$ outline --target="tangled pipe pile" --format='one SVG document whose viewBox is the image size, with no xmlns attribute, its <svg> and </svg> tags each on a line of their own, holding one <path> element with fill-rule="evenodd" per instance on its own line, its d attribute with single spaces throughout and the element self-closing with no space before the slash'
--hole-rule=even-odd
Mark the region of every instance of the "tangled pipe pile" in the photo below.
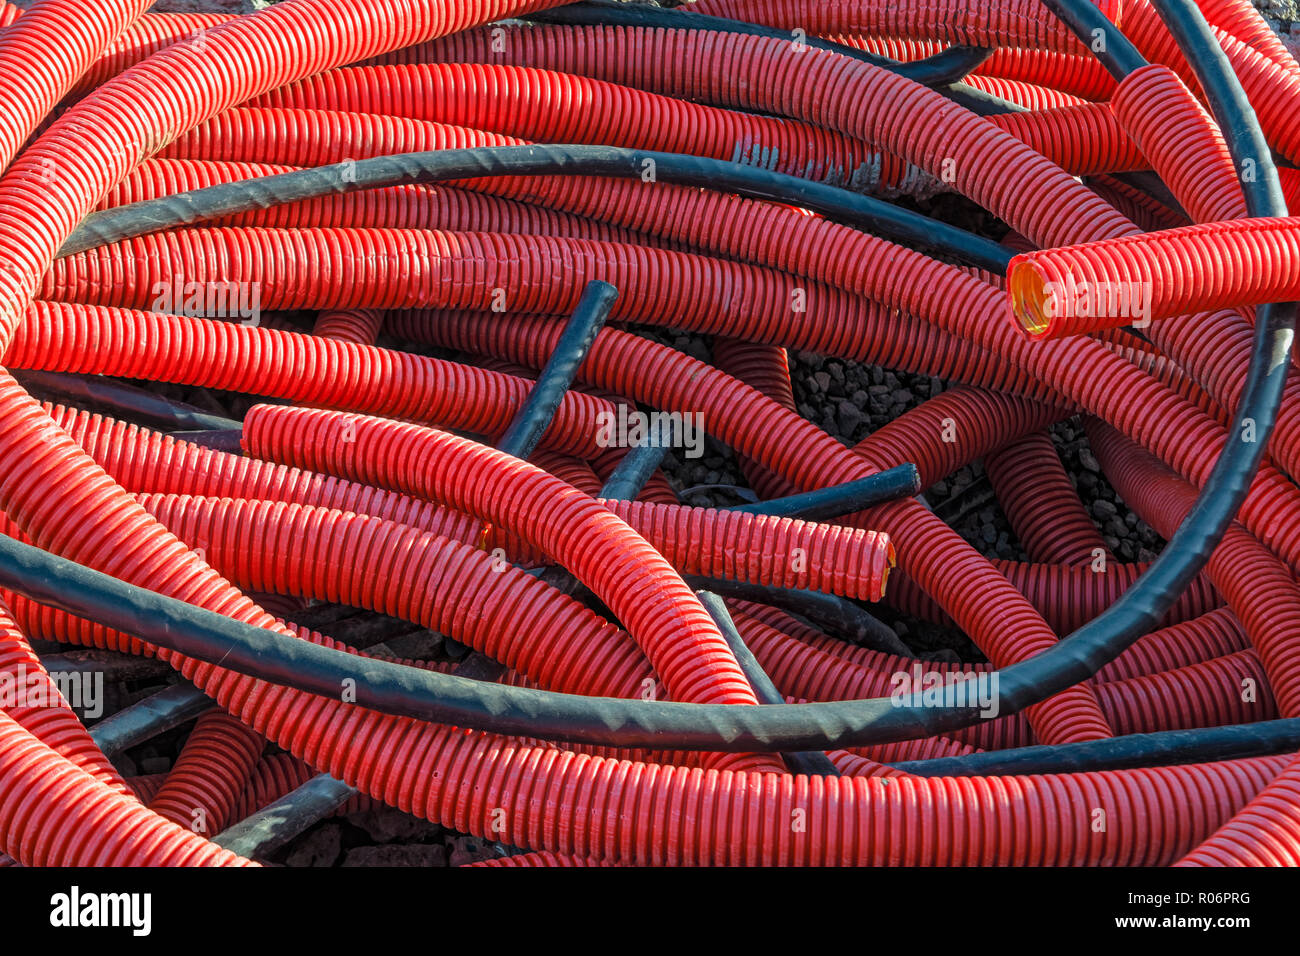
<svg viewBox="0 0 1300 956">
<path fill-rule="evenodd" d="M 378 802 L 523 851 L 504 865 L 861 864 L 1300 864 L 1300 380 L 1291 358 L 1300 220 L 1300 67 L 1246 0 L 940 0 L 700 0 L 686 11 L 542 0 L 288 0 L 251 16 L 153 14 L 144 0 L 46 0 L 24 12 L 6 5 L 0 37 L 0 355 L 0 442 L 0 684 L 42 692 L 6 701 L 0 723 L 0 849 L 19 865 L 235 865 L 269 844 L 267 805 L 304 826 L 348 800 Z M 109 724 L 89 732 L 54 691 L 31 642 L 50 640 L 161 658 L 198 688 L 114 719 L 146 736 L 207 710 L 165 777 L 122 777 L 110 759 Z M 786 348 L 959 382 L 849 449 L 795 413 Z M 922 489 L 980 458 L 1031 563 L 987 561 L 915 497 L 853 498 L 889 469 L 914 463 Z M 764 505 L 735 511 L 680 506 L 640 426 L 666 418 L 733 447 Z M 1118 561 L 1081 505 L 1045 429 L 1078 414 L 1107 479 L 1169 545 L 1148 568 Z M 338 643 L 292 619 L 318 601 L 364 608 L 436 630 L 474 650 L 460 665 L 399 660 Z M 919 661 L 854 602 L 883 600 L 905 614 L 961 628 L 988 662 Z M 1000 244 L 926 218 L 888 200 L 943 191 L 961 194 L 1008 227 Z M 230 423 L 111 382 L 82 375 L 215 388 L 262 401 Z M 635 331 L 649 324 L 711 336 L 712 366 Z M 43 381 L 121 417 L 36 400 L 24 386 Z M 272 312 L 318 312 L 311 335 L 294 331 Z"/>
</svg>

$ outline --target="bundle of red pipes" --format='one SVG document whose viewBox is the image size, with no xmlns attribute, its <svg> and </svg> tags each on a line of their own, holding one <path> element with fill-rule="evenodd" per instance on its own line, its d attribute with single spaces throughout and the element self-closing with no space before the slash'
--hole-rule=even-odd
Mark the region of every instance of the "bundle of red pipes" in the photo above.
<svg viewBox="0 0 1300 956">
<path fill-rule="evenodd" d="M 1249 214 L 1240 170 L 1197 76 L 1149 0 L 1108 0 L 1099 10 L 1149 62 L 1117 79 L 1041 0 L 698 0 L 658 26 L 526 18 L 564 0 L 287 0 L 248 16 L 150 13 L 148 0 L 44 0 L 23 11 L 6 5 L 0 55 L 0 532 L 120 580 L 289 638 L 366 656 L 294 623 L 292 608 L 323 601 L 380 612 L 436 631 L 499 663 L 499 683 L 585 697 L 773 708 L 685 575 L 876 602 L 962 630 L 988 662 L 926 662 L 855 644 L 774 602 L 726 597 L 747 651 L 789 704 L 888 698 L 907 680 L 989 677 L 1046 652 L 1117 600 L 1145 571 L 1112 555 L 1065 472 L 1046 429 L 1077 414 L 1108 480 L 1138 516 L 1171 539 L 1237 430 L 1259 305 L 1300 299 L 1300 220 Z M 781 753 L 708 751 L 665 736 L 655 748 L 509 735 L 384 712 L 343 689 L 336 700 L 189 656 L 0 589 L 0 674 L 50 683 L 32 643 L 52 641 L 162 658 L 213 701 L 165 778 L 124 777 L 57 693 L 41 704 L 6 703 L 0 722 L 0 850 L 20 865 L 247 865 L 211 837 L 325 773 L 378 802 L 519 851 L 505 865 L 1294 865 L 1300 863 L 1300 762 L 1292 752 L 1055 773 L 922 775 L 896 763 L 1300 717 L 1300 373 L 1288 366 L 1277 419 L 1252 484 L 1200 576 L 1115 659 L 1029 706 L 944 731 L 825 751 L 832 773 L 804 773 Z M 89 214 L 221 184 L 394 154 L 530 144 L 596 144 L 730 161 L 885 197 L 920 188 L 961 194 L 1008 227 L 1006 275 L 919 250 L 792 203 L 658 181 L 557 173 L 387 185 L 190 221 L 69 253 L 63 245 Z M 824 521 L 684 507 L 659 473 L 632 502 L 601 498 L 602 485 L 634 444 L 601 432 L 638 409 L 692 416 L 737 455 L 762 499 L 828 488 L 914 461 L 924 489 L 979 458 L 1031 563 L 988 560 L 915 497 Z M 8 369 L 220 389 L 241 398 L 240 448 L 226 450 L 67 405 L 41 404 Z M 1283 194 L 1300 213 L 1300 66 L 1247 0 L 1197 0 L 1273 151 Z M 849 448 L 797 414 L 787 349 L 937 377 L 952 385 Z M 523 460 L 496 448 L 593 279 L 619 294 L 534 454 Z M 1023 108 L 986 116 L 905 74 L 850 52 L 918 62 L 951 47 L 989 49 L 964 86 Z M 203 306 L 212 289 L 252 290 L 259 309 L 319 315 L 311 334 Z M 658 343 L 645 326 L 687 330 L 711 341 L 714 366 Z M 584 601 L 535 568 L 558 564 L 599 600 Z M 706 15 L 770 28 L 728 33 Z M 1120 294 L 1119 308 L 1096 308 L 1098 290 Z"/>
</svg>

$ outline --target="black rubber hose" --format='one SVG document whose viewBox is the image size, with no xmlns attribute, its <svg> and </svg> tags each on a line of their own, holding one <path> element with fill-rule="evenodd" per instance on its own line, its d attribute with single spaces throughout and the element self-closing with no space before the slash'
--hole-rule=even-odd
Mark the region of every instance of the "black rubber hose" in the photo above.
<svg viewBox="0 0 1300 956">
<path fill-rule="evenodd" d="M 607 500 L 634 500 L 640 493 L 653 472 L 659 467 L 667 450 L 674 443 L 675 427 L 670 419 L 650 430 L 641 444 L 634 446 L 627 451 L 602 487 L 600 497 Z M 577 597 L 590 607 L 598 607 L 600 611 L 607 612 L 596 596 L 586 589 L 565 568 L 552 565 L 525 571 L 566 595 Z"/>
<path fill-rule="evenodd" d="M 587 284 L 551 355 L 496 446 L 498 450 L 522 460 L 529 458 L 552 421 L 580 366 L 586 359 L 598 333 L 604 325 L 618 297 L 618 290 L 610 284 L 597 279 Z M 497 681 L 505 671 L 505 665 L 476 650 L 471 650 L 452 672 L 457 676 L 482 681 Z M 548 568 L 547 582 L 572 580 L 562 568 Z M 572 583 L 563 590 L 571 594 Z M 480 545 L 486 538 L 486 527 Z"/>
<path fill-rule="evenodd" d="M 1091 0 L 1042 0 L 1043 5 L 1062 21 L 1095 56 L 1115 79 L 1121 80 L 1130 73 L 1148 64 L 1134 45 L 1105 15 Z"/>
<path fill-rule="evenodd" d="M 488 177 L 543 175 L 602 176 L 641 180 L 647 159 L 654 162 L 656 181 L 722 191 L 803 207 L 902 245 L 938 253 L 1002 275 L 1013 254 L 995 242 L 892 204 L 831 186 L 741 164 L 686 155 L 587 145 L 528 145 L 396 154 L 228 183 L 100 211 L 87 216 L 59 251 L 61 257 L 132 237 L 224 216 L 335 194 L 407 183 L 452 181 Z"/>
<path fill-rule="evenodd" d="M 778 607 L 802 616 L 820 628 L 851 643 L 884 653 L 910 658 L 916 656 L 898 637 L 894 631 L 850 600 L 834 595 L 808 590 L 778 588 L 738 581 L 683 574 L 683 580 L 693 588 L 711 591 L 731 598 Z"/>
<path fill-rule="evenodd" d="M 586 359 L 598 333 L 604 326 L 618 297 L 617 287 L 600 280 L 593 280 L 587 284 L 572 315 L 565 325 L 555 349 L 497 445 L 499 450 L 523 460 L 529 458 L 552 421 L 578 369 Z"/>
<path fill-rule="evenodd" d="M 243 456 L 242 442 L 242 427 L 230 429 L 170 432 L 170 436 L 175 439 L 197 444 L 210 449 L 237 456 Z"/>
<path fill-rule="evenodd" d="M 347 785 L 326 774 L 320 774 L 279 799 L 213 837 L 213 842 L 247 859 L 271 852 L 341 806 L 357 792 Z"/>
<path fill-rule="evenodd" d="M 144 680 L 163 680 L 172 672 L 165 662 L 152 658 L 127 653 L 123 651 L 109 650 L 92 647 L 74 647 L 62 652 L 46 653 L 41 651 L 38 655 L 42 667 L 52 676 L 96 675 L 111 683 Z M 87 711 L 96 704 L 86 693 L 78 700 L 70 701 L 76 709 L 87 712 L 87 716 L 99 716 L 101 712 L 92 714 Z"/>
<path fill-rule="evenodd" d="M 1140 637 L 1159 626 L 1160 619 L 1204 567 L 1245 498 L 1260 463 L 1275 423 L 1290 360 L 1296 321 L 1295 304 L 1265 305 L 1259 310 L 1251 360 L 1228 438 L 1192 509 L 1149 569 L 1109 608 L 1052 649 L 1062 655 L 1061 666 L 1035 668 L 1047 655 L 1030 660 L 1028 668 L 1015 667 L 1002 672 L 1000 701 L 1019 711 L 1030 699 L 1043 699 L 1091 676 Z M 1175 8 L 1180 11 L 1179 23 L 1169 22 L 1171 31 L 1206 92 L 1210 106 L 1239 168 L 1248 157 L 1256 163 L 1257 177 L 1241 184 L 1251 217 L 1286 217 L 1288 213 L 1276 171 L 1253 109 L 1199 10 L 1185 0 L 1153 0 L 1162 17 Z M 1051 8 L 1068 7 L 1086 20 L 1091 5 L 1078 0 L 1050 0 Z M 1232 438 L 1252 434 L 1252 442 Z"/>
<path fill-rule="evenodd" d="M 124 417 L 161 430 L 239 430 L 240 422 L 206 412 L 188 404 L 162 398 L 154 393 L 102 376 L 81 376 L 56 372 L 11 370 L 15 378 L 29 391 L 58 400 L 68 400 L 79 406 L 88 406 L 108 410 L 118 417 Z"/>
<path fill-rule="evenodd" d="M 604 325 L 618 297 L 617 287 L 600 280 L 593 280 L 587 284 L 551 355 L 496 446 L 498 450 L 522 460 L 529 458 L 552 421 L 580 366 L 586 359 L 598 333 Z M 505 670 L 505 665 L 476 650 L 471 650 L 452 672 L 458 676 L 481 681 L 497 681 Z M 550 568 L 547 583 L 563 577 L 572 580 L 562 568 Z M 480 547 L 487 536 L 485 527 Z"/>
<path fill-rule="evenodd" d="M 640 494 L 650 477 L 662 462 L 668 447 L 667 443 L 657 443 L 648 441 L 630 448 L 612 471 L 601 489 L 600 497 L 607 500 L 633 500 Z"/>
<path fill-rule="evenodd" d="M 1289 213 L 1269 146 L 1247 96 L 1209 25 L 1198 8 L 1185 0 L 1151 0 L 1154 7 L 1191 66 L 1238 169 L 1243 169 L 1248 159 L 1260 174 L 1249 180 L 1239 177 L 1249 217 L 1286 217 Z"/>
<path fill-rule="evenodd" d="M 519 736 L 621 747 L 661 748 L 670 739 L 674 749 L 730 752 L 824 750 L 925 737 L 975 724 L 987 706 L 933 707 L 921 696 L 807 704 L 734 706 L 585 697 L 484 683 L 356 655 L 275 633 L 149 591 L 11 539 L 0 537 L 0 585 L 41 603 L 134 635 L 152 644 L 247 675 L 334 700 L 343 681 L 355 681 L 358 706 L 425 721 Z M 1034 689 L 1043 687 L 1042 673 L 1063 673 L 1074 659 L 1063 642 L 1027 661 L 997 672 L 1002 689 L 997 702 L 1002 715 L 1038 702 Z M 1062 688 L 1049 684 L 1048 695 Z"/>
<path fill-rule="evenodd" d="M 912 61 L 900 62 L 891 70 L 899 75 L 938 90 L 955 99 L 963 101 L 972 94 L 984 94 L 975 98 L 987 107 L 995 103 L 1000 107 L 999 112 L 1018 111 L 1015 104 L 963 83 L 963 79 L 994 55 L 994 49 L 969 46 L 954 45 L 929 56 Z"/>
<path fill-rule="evenodd" d="M 872 506 L 900 498 L 913 496 L 921 490 L 919 472 L 915 464 L 906 463 L 865 478 L 818 490 L 750 504 L 732 506 L 721 510 L 794 518 L 809 521 L 821 521 L 856 513 Z"/>
<path fill-rule="evenodd" d="M 110 758 L 121 752 L 200 716 L 216 707 L 212 700 L 189 683 L 179 683 L 143 699 L 100 721 L 89 730 L 91 738 L 104 754 Z"/>
<path fill-rule="evenodd" d="M 1291 753 L 1300 749 L 1300 719 L 1292 718 L 1229 726 L 1128 735 L 1121 737 L 1050 746 L 1044 745 L 893 764 L 896 768 L 921 776 L 1012 775 L 1071 773 L 1181 764 L 1192 764 Z"/>
<path fill-rule="evenodd" d="M 889 699 L 844 703 L 741 707 L 583 697 L 488 684 L 351 654 L 270 632 L 135 586 L 9 538 L 0 538 L 0 585 L 38 602 L 137 636 L 150 643 L 241 673 L 334 699 L 343 680 L 355 681 L 358 705 L 416 719 L 513 735 L 620 746 L 661 747 L 668 738 L 676 749 L 727 751 L 820 749 L 927 735 L 974 722 L 980 716 L 977 707 L 949 710 L 897 706 Z"/>
<path fill-rule="evenodd" d="M 928 86 L 945 87 L 958 82 L 987 59 L 993 51 L 979 48 L 955 46 L 920 60 L 904 62 L 813 36 L 802 37 L 795 42 L 789 32 L 762 25 L 720 17 L 664 8 L 593 0 L 535 12 L 519 18 L 524 21 L 556 24 L 595 26 L 607 25 L 708 31 L 770 37 L 836 53 L 880 67 Z"/>
<path fill-rule="evenodd" d="M 697 596 L 716 624 L 735 656 L 740 667 L 760 704 L 775 705 L 786 705 L 785 697 L 778 690 L 744 641 L 728 611 L 722 598 L 710 591 L 697 591 Z M 799 751 L 780 754 L 787 767 L 792 773 L 813 776 L 841 776 L 840 772 L 825 753 L 820 751 Z"/>
</svg>

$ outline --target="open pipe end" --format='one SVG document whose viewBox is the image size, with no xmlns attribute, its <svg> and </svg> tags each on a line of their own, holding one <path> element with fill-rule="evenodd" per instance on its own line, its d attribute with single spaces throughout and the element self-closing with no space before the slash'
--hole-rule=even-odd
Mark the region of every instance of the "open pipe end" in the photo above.
<svg viewBox="0 0 1300 956">
<path fill-rule="evenodd" d="M 881 571 L 879 592 L 872 597 L 873 602 L 883 600 L 888 587 L 888 580 L 890 573 L 897 565 L 897 555 L 893 540 L 886 535 L 885 552 L 885 563 Z"/>
<path fill-rule="evenodd" d="M 1049 290 L 1048 280 L 1033 261 L 1020 257 L 1012 260 L 1008 270 L 1008 288 L 1010 296 L 1012 313 L 1019 327 L 1032 338 L 1046 337 L 1053 330 L 1055 310 L 1054 294 Z"/>
</svg>

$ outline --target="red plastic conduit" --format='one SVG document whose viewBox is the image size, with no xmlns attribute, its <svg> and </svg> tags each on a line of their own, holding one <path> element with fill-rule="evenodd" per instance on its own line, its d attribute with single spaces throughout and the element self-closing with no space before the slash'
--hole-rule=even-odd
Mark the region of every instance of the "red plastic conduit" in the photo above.
<svg viewBox="0 0 1300 956">
<path fill-rule="evenodd" d="M 502 434 L 529 391 L 530 382 L 482 369 L 433 358 L 259 326 L 151 312 L 34 302 L 31 321 L 21 323 L 4 362 L 13 367 L 165 379 L 179 383 L 243 391 L 308 403 L 429 421 L 489 435 Z M 582 452 L 594 449 L 600 413 L 613 414 L 613 405 L 572 389 L 565 396 L 542 440 L 544 445 L 561 451 Z"/>
<path fill-rule="evenodd" d="M 1276 779 L 1213 835 L 1175 865 L 1181 866 L 1300 866 L 1300 758 L 1290 764 Z"/>
<path fill-rule="evenodd" d="M 186 741 L 164 784 L 148 805 L 150 809 L 173 822 L 209 837 L 223 830 L 231 820 L 234 806 L 265 746 L 265 739 L 230 715 L 217 711 L 202 715 Z"/>
<path fill-rule="evenodd" d="M 8 607 L 0 601 L 0 686 L 5 687 L 3 709 L 7 715 L 54 750 L 111 789 L 124 794 L 131 793 L 118 772 L 91 739 L 80 719 L 65 700 L 17 625 Z"/>
<path fill-rule="evenodd" d="M 984 468 L 1003 511 L 1027 554 L 1037 562 L 1093 566 L 1100 560 L 1103 567 L 1110 558 L 1110 553 L 1097 528 L 1083 508 L 1077 492 L 1065 471 L 1050 435 L 1042 431 L 1031 433 L 984 457 Z"/>
<path fill-rule="evenodd" d="M 989 47 L 1032 47 L 1081 52 L 1082 47 L 1038 0 L 936 0 L 930 3 L 900 5 L 889 0 L 849 0 L 832 5 L 809 0 L 699 0 L 690 8 L 697 13 L 790 29 L 799 28 L 818 35 L 841 32 L 941 40 L 955 44 Z M 1099 6 L 1112 13 L 1119 8 L 1117 0 Z"/>
<path fill-rule="evenodd" d="M 1211 558 L 1206 570 L 1237 616 L 1264 663 L 1284 717 L 1300 714 L 1300 588 L 1293 574 L 1239 525 L 1232 525 Z M 1195 500 L 1195 493 L 1185 482 L 1103 425 L 1088 420 L 1089 439 L 1118 493 L 1160 533 L 1167 537 Z"/>
<path fill-rule="evenodd" d="M 108 787 L 36 738 L 8 715 L 0 711 L 0 847 L 25 866 L 165 866 L 250 865 L 247 861 L 150 811 L 132 797 Z"/>
<path fill-rule="evenodd" d="M 300 716 L 304 697 L 165 655 L 244 720 L 309 762 L 402 805 L 479 833 L 506 808 L 516 845 L 607 860 L 808 861 L 829 858 L 935 861 L 936 851 L 907 841 L 906 829 L 937 812 L 963 833 L 988 825 L 976 843 L 944 846 L 944 859 L 1166 861 L 1203 839 L 1282 767 L 1282 761 L 1247 761 L 1210 767 L 1004 782 L 891 780 L 887 793 L 875 777 L 804 782 L 779 774 L 711 777 L 709 805 L 697 804 L 691 770 L 607 761 L 379 717 L 330 701 L 312 703 L 310 724 Z M 296 56 L 321 36 L 290 32 L 323 4 L 293 0 L 273 12 L 212 31 L 220 56 L 209 71 L 182 44 L 78 105 L 23 157 L 24 174 L 0 181 L 0 225 L 17 209 L 32 211 L 23 231 L 0 229 L 0 253 L 19 264 L 0 303 L 15 321 L 63 233 L 136 160 L 201 117 L 248 94 L 442 30 L 435 4 L 412 5 L 389 23 L 381 12 L 345 10 L 342 40 L 325 55 Z M 933 172 L 941 155 L 957 155 L 960 187 L 1041 245 L 1104 239 L 1132 229 L 1072 183 L 984 121 L 968 122 L 932 94 L 854 62 L 804 51 L 799 65 L 779 41 L 728 38 L 734 71 L 720 70 L 722 50 L 707 34 L 684 40 L 678 31 L 662 57 L 634 57 L 630 70 L 668 69 L 684 87 L 720 73 L 735 80 L 718 98 L 783 113 L 877 144 Z M 146 519 L 16 388 L 0 379 L 0 504 L 43 545 L 269 627 L 273 623 Z M 846 344 L 868 322 L 902 307 L 957 330 L 1040 379 L 1019 378 L 1035 399 L 1097 411 L 1159 452 L 1191 479 L 1204 473 L 1208 453 L 1222 437 L 1198 394 L 1171 377 L 1168 391 L 1103 344 L 1025 349 L 983 324 L 1001 312 L 982 290 L 921 270 L 878 286 L 829 281 L 850 293 L 880 296 L 838 339 Z M 585 373 L 610 391 L 663 408 L 706 409 L 719 436 L 798 489 L 856 477 L 882 465 L 885 454 L 869 445 L 854 456 L 737 382 L 609 329 Z M 1051 635 L 992 569 L 917 506 L 900 502 L 871 515 L 902 542 L 905 562 L 998 660 L 1016 659 Z M 1207 707 L 1177 721 L 1235 716 L 1223 689 L 1253 666 L 1248 652 L 1138 679 L 1152 701 L 1190 692 Z M 1266 471 L 1241 518 L 1271 545 L 1295 559 L 1287 479 Z M 1047 740 L 1067 739 L 1066 730 L 1107 733 L 1096 698 L 1120 692 L 1079 687 L 1030 713 Z M 1104 808 L 1125 832 L 1115 839 L 1071 833 L 1066 810 L 1087 819 L 1082 797 L 1109 787 L 1143 803 Z M 977 12 L 979 27 L 1034 39 L 1036 24 L 1054 23 L 1045 11 L 1003 2 Z M 536 368 L 553 346 L 554 322 L 534 323 L 527 341 L 509 341 L 522 328 L 512 315 L 494 349 Z M 93 123 L 85 133 L 78 122 L 102 106 L 107 117 L 127 112 L 128 92 L 145 103 L 138 141 Z M 836 247 L 795 230 L 790 241 L 807 249 L 802 269 L 763 250 L 759 264 L 802 276 L 812 260 L 835 261 Z M 815 847 L 763 827 L 807 796 Z M 769 344 L 802 346 L 831 336 L 834 319 L 819 315 L 795 332 L 766 329 Z M 447 804 L 481 773 L 490 759 L 504 809 L 475 798 Z M 665 800 L 715 832 L 664 832 L 644 821 L 667 819 Z M 956 136 L 951 154 L 929 153 L 922 118 Z M 1127 727 L 1159 716 L 1138 695 L 1118 722 Z M 202 104 L 194 108 L 149 96 L 174 82 Z M 623 791 L 650 817 L 600 810 Z M 991 614 L 963 605 L 963 592 L 987 594 L 996 602 Z M 73 142 L 49 183 L 40 159 Z M 1035 822 L 1055 833 L 1032 847 L 1000 843 L 1003 834 L 1036 842 Z M 869 819 L 880 842 L 858 843 L 852 821 Z M 738 90 L 758 70 L 776 79 L 778 93 L 764 86 Z M 849 772 L 876 774 L 875 755 L 858 754 Z M 560 805 L 534 797 L 556 787 L 574 797 Z M 978 352 L 958 353 L 955 339 L 941 361 L 969 362 Z M 997 186 L 988 176 L 1000 166 L 1014 181 Z M 778 230 L 755 230 L 755 217 L 737 227 L 764 238 Z M 1017 632 L 1018 643 L 995 634 L 994 621 Z M 551 189 L 547 198 L 587 186 L 574 181 Z M 733 799 L 765 809 L 742 818 Z M 712 249 L 729 258 L 738 251 L 715 238 Z M 56 505 L 41 494 L 53 485 L 64 492 Z M 891 817 L 889 806 L 910 806 L 907 819 Z M 829 845 L 827 832 L 842 834 L 849 844 Z M 726 331 L 758 339 L 743 323 Z M 969 311 L 953 288 L 970 290 Z M 415 765 L 434 777 L 409 777 Z M 674 610 L 693 604 L 684 593 Z"/>
<path fill-rule="evenodd" d="M 766 464 L 781 464 L 786 477 L 794 479 L 800 466 L 810 469 L 817 460 L 817 481 L 835 483 L 872 472 L 829 437 L 739 383 L 684 356 L 664 349 L 661 359 L 691 372 L 674 376 L 646 361 L 647 342 L 607 328 L 598 335 L 586 367 L 599 355 L 618 371 L 616 380 L 596 383 L 642 399 L 641 391 L 673 386 L 680 392 L 671 402 L 656 396 L 659 406 L 711 409 L 726 401 L 729 413 L 716 416 L 721 425 L 744 421 L 745 434 L 732 437 L 722 428 L 721 438 Z M 1019 657 L 1030 647 L 1048 645 L 1056 638 L 1018 594 L 934 516 L 913 502 L 897 502 L 875 510 L 872 515 L 892 538 L 905 543 L 913 533 L 927 537 L 926 547 L 902 547 L 900 557 L 923 554 L 915 570 L 937 594 L 953 593 L 954 569 L 960 566 L 966 574 L 982 576 L 1000 597 L 998 607 L 952 604 L 971 619 L 970 633 L 994 660 Z M 335 473 L 341 468 L 362 478 L 401 491 L 412 476 L 393 471 L 394 463 L 380 456 L 379 445 L 364 461 L 355 442 L 344 448 L 328 439 L 337 417 L 330 414 L 257 405 L 245 420 L 245 441 L 258 457 L 289 457 Z M 1076 688 L 1031 711 L 1031 719 L 1047 720 L 1058 712 L 1069 724 L 1043 724 L 1045 740 L 1060 732 L 1104 735 L 1107 731 L 1096 704 L 1084 688 Z M 641 354 L 637 361 L 620 361 L 600 348 L 603 340 L 615 345 L 638 346 Z M 376 435 L 391 434 L 393 440 L 419 433 L 407 426 L 375 422 Z M 838 457 L 843 477 L 827 469 Z M 1015 613 L 1023 623 L 1009 628 L 1008 615 Z M 706 421 L 715 421 L 706 409 Z M 532 342 L 542 346 L 539 335 Z"/>
</svg>

